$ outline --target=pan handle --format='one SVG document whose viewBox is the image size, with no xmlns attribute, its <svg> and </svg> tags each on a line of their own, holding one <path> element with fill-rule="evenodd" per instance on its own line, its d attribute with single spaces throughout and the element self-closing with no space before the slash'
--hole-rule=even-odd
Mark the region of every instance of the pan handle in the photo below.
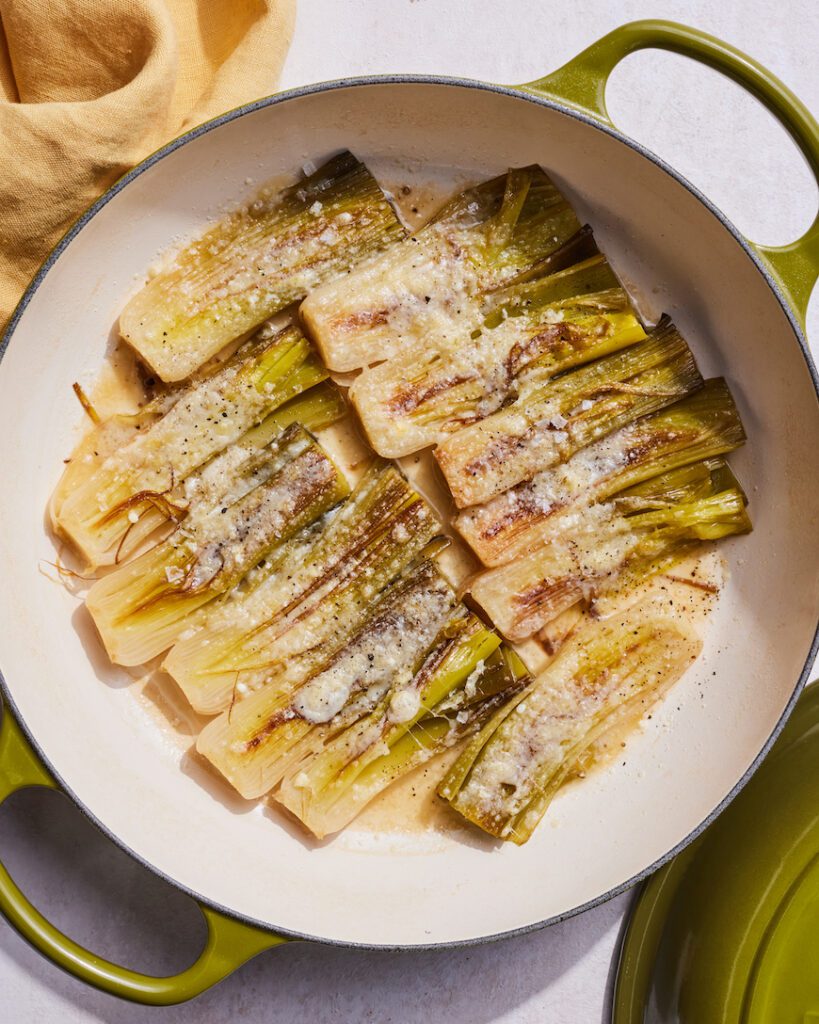
<svg viewBox="0 0 819 1024">
<path fill-rule="evenodd" d="M 201 994 L 260 952 L 289 941 L 269 931 L 249 925 L 200 904 L 208 929 L 205 946 L 195 963 L 181 973 L 167 977 L 154 977 L 129 970 L 106 960 L 79 945 L 55 928 L 24 896 L 4 866 L 0 862 L 0 912 L 23 938 L 47 959 L 74 977 L 110 994 L 138 1003 L 157 1006 L 177 1004 Z M 29 786 L 59 788 L 35 754 L 20 727 L 6 706 L 0 722 L 0 803 L 13 792 Z"/>
<path fill-rule="evenodd" d="M 819 126 L 803 103 L 778 79 L 759 63 L 732 46 L 699 30 L 669 21 L 643 20 L 622 25 L 591 45 L 562 67 L 544 77 L 518 87 L 551 98 L 613 128 L 605 103 L 605 92 L 609 76 L 620 61 L 639 49 L 654 48 L 676 52 L 714 68 L 735 81 L 765 105 L 783 125 L 796 142 L 819 183 Z M 813 223 L 801 238 L 787 245 L 772 247 L 751 243 L 782 289 L 804 328 L 810 295 L 819 275 L 819 217 L 819 213 Z"/>
</svg>

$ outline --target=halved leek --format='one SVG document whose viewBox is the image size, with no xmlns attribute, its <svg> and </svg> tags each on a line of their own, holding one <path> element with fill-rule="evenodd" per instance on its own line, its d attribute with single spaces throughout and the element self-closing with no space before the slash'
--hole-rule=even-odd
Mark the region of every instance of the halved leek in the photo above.
<svg viewBox="0 0 819 1024">
<path fill-rule="evenodd" d="M 163 415 L 146 421 L 145 412 L 139 414 L 137 428 L 130 440 L 113 450 L 99 449 L 101 455 L 90 462 L 94 472 L 80 477 L 70 464 L 66 472 L 76 485 L 69 494 L 64 484 L 57 485 L 63 497 L 55 508 L 55 527 L 74 544 L 92 566 L 111 563 L 119 557 L 121 541 L 145 513 L 154 525 L 164 518 L 179 521 L 186 515 L 184 496 L 174 492 L 185 478 L 293 397 L 327 378 L 309 342 L 294 325 L 277 332 L 265 327 L 218 370 L 177 391 L 174 402 Z"/>
<path fill-rule="evenodd" d="M 339 390 L 333 382 L 324 381 L 297 396 L 272 413 L 256 427 L 252 428 L 236 442 L 212 458 L 184 480 L 167 496 L 168 505 L 150 504 L 138 511 L 129 512 L 129 526 L 117 549 L 117 562 L 124 562 L 163 526 L 169 524 L 169 509 L 172 516 L 183 510 L 195 509 L 199 515 L 207 512 L 228 497 L 234 502 L 258 481 L 255 467 L 264 467 L 267 460 L 263 449 L 288 426 L 296 422 L 310 431 L 319 431 L 346 415 L 347 409 Z"/>
<path fill-rule="evenodd" d="M 630 486 L 674 468 L 731 451 L 745 442 L 745 432 L 726 382 L 720 378 L 707 381 L 703 388 L 681 401 L 638 420 L 576 452 L 571 458 L 481 505 L 463 511 L 453 520 L 456 528 L 486 566 L 500 565 L 542 544 L 561 530 L 575 512 Z"/>
<path fill-rule="evenodd" d="M 86 602 L 111 659 L 117 664 L 134 665 L 146 662 L 169 647 L 182 631 L 190 627 L 195 611 L 232 587 L 265 556 L 344 498 L 350 490 L 344 478 L 313 438 L 301 427 L 294 423 L 260 453 L 251 471 L 254 485 L 224 499 L 223 506 L 202 511 L 197 507 L 188 522 L 151 550 L 99 580 L 90 589 Z"/>
<path fill-rule="evenodd" d="M 483 420 L 454 433 L 435 449 L 435 456 L 445 476 L 458 508 L 484 502 L 538 473 L 570 458 L 576 451 L 636 419 L 680 400 L 703 384 L 689 347 L 668 319 L 664 318 L 648 339 L 552 380 L 540 381 L 536 374 L 523 385 L 515 402 Z"/>
<path fill-rule="evenodd" d="M 343 277 L 311 292 L 300 309 L 327 365 L 333 370 L 346 371 L 394 356 L 410 343 L 430 336 L 440 342 L 481 323 L 480 296 L 537 267 L 580 230 L 579 222 L 566 200 L 539 166 L 516 169 L 470 189 L 451 200 L 425 228 Z"/>
<path fill-rule="evenodd" d="M 713 540 L 751 530 L 744 495 L 722 460 L 713 460 L 674 470 L 625 492 L 613 502 L 587 507 L 575 523 L 551 539 L 549 543 L 509 563 L 479 574 L 470 585 L 471 594 L 506 638 L 516 642 L 525 639 L 580 600 L 591 598 L 599 588 L 613 585 L 627 571 L 638 577 L 656 571 L 664 559 L 677 556 L 690 545 L 705 540 Z"/>
<path fill-rule="evenodd" d="M 87 432 L 65 463 L 65 467 L 51 496 L 48 511 L 52 526 L 59 531 L 59 520 L 64 502 L 96 473 L 103 460 L 121 449 L 163 416 L 179 398 L 182 389 L 179 385 L 163 390 L 133 413 L 120 413 L 112 415 L 99 422 L 95 422 L 94 428 Z"/>
<path fill-rule="evenodd" d="M 431 335 L 402 349 L 395 357 L 362 373 L 354 382 L 349 392 L 372 446 L 385 457 L 401 457 L 440 441 L 457 428 L 487 417 L 517 393 L 521 376 L 536 371 L 539 381 L 635 343 L 646 336 L 606 259 L 599 253 L 578 264 L 540 280 L 512 287 L 492 296 L 494 309 L 480 331 L 456 330 L 445 340 Z"/>
<path fill-rule="evenodd" d="M 407 688 L 386 697 L 375 709 L 328 741 L 315 752 L 291 768 L 274 796 L 320 838 L 344 828 L 364 807 L 393 782 L 476 731 L 500 707 L 530 680 L 523 664 L 511 649 L 500 646 L 500 639 L 473 614 L 462 611 L 452 621 Z"/>
<path fill-rule="evenodd" d="M 120 316 L 120 334 L 164 381 L 175 381 L 189 376 L 227 343 L 239 337 L 325 281 L 350 270 L 356 262 L 405 237 L 395 213 L 366 167 L 349 152 L 342 152 L 301 181 L 281 191 L 267 189 L 179 252 L 128 304 Z"/>
<path fill-rule="evenodd" d="M 257 426 L 241 437 L 239 444 L 262 447 L 274 433 L 293 423 L 299 423 L 312 432 L 319 432 L 345 416 L 347 412 L 347 407 L 338 388 L 332 381 L 326 380 L 301 393 L 273 412 Z"/>
<path fill-rule="evenodd" d="M 368 610 L 367 618 L 353 636 L 328 653 L 302 684 L 290 693 L 271 684 L 245 698 L 207 725 L 197 741 L 197 750 L 210 761 L 246 799 L 261 796 L 275 786 L 292 765 L 312 751 L 318 750 L 330 737 L 372 711 L 387 695 L 397 710 L 419 697 L 410 685 L 431 647 L 452 617 L 457 604 L 454 591 L 437 570 L 433 562 L 426 560 L 390 587 Z"/>
<path fill-rule="evenodd" d="M 440 529 L 430 507 L 394 467 L 379 464 L 371 468 L 354 490 L 349 500 L 305 535 L 295 538 L 278 559 L 271 559 L 246 586 L 210 607 L 203 630 L 180 641 L 168 655 L 163 666 L 175 679 L 195 709 L 202 714 L 215 714 L 263 684 L 290 690 L 313 670 L 325 655 L 328 644 L 339 643 L 365 620 L 369 603 L 420 555 Z"/>
<path fill-rule="evenodd" d="M 319 430 L 335 422 L 346 414 L 346 405 L 335 383 L 325 381 L 294 398 L 268 416 L 257 426 L 249 430 L 236 442 L 212 458 L 183 481 L 170 496 L 188 508 L 188 518 L 207 514 L 217 505 L 235 502 L 260 482 L 263 477 L 269 474 L 269 445 L 278 438 L 286 428 L 296 424 L 311 432 Z M 152 508 L 135 523 L 135 533 L 143 524 L 143 520 L 148 519 L 145 529 L 149 527 Z"/>
<path fill-rule="evenodd" d="M 490 834 L 522 845 L 529 839 L 562 784 L 567 781 L 584 754 L 608 727 L 626 716 L 640 717 L 665 693 L 697 657 L 702 646 L 698 637 L 678 619 L 659 614 L 655 603 L 648 601 L 607 622 L 593 622 L 569 640 L 545 671 L 520 694 L 504 705 L 469 743 L 438 789 L 458 812 Z"/>
<path fill-rule="evenodd" d="M 583 623 L 586 615 L 590 613 L 582 601 L 579 601 L 545 624 L 537 633 L 537 638 L 547 655 L 554 656 Z"/>
</svg>

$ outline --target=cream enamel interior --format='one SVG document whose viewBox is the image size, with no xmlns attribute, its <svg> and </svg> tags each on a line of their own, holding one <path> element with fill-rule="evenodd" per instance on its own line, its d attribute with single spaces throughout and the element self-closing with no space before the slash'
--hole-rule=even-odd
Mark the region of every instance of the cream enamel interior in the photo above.
<svg viewBox="0 0 819 1024">
<path fill-rule="evenodd" d="M 570 116 L 512 96 L 458 85 L 382 82 L 302 95 L 249 113 L 183 144 L 135 178 L 87 223 L 52 267 L 24 312 L 0 367 L 0 478 L 4 483 L 0 559 L 0 668 L 23 720 L 66 785 L 100 822 L 140 857 L 185 887 L 234 912 L 282 929 L 338 941 L 385 945 L 463 941 L 517 929 L 567 912 L 619 886 L 668 852 L 704 820 L 736 784 L 770 736 L 794 690 L 816 626 L 819 411 L 808 371 L 785 313 L 748 255 L 712 213 L 682 185 L 632 148 Z M 750 441 L 731 461 L 749 491 L 755 533 L 725 545 L 732 576 L 713 621 L 703 656 L 616 764 L 563 791 L 529 845 L 495 847 L 473 834 L 376 837 L 355 830 L 317 846 L 268 820 L 263 809 L 222 802 L 129 692 L 130 677 L 109 667 L 75 599 L 37 571 L 39 560 L 55 557 L 43 510 L 82 421 L 70 383 L 94 380 L 119 311 L 161 249 L 196 230 L 257 183 L 348 146 L 385 180 L 415 184 L 499 173 L 508 166 L 539 162 L 563 185 L 648 313 L 669 312 L 690 341 L 705 373 L 725 373 L 740 406 Z"/>
</svg>

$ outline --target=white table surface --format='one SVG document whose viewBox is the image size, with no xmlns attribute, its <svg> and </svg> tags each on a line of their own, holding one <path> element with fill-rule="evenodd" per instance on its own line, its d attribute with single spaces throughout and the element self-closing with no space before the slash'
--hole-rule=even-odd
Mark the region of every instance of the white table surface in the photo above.
<svg viewBox="0 0 819 1024">
<path fill-rule="evenodd" d="M 323 1024 L 432 1024 L 596 1024 L 607 1020 L 615 952 L 630 898 L 627 894 L 577 918 L 538 933 L 472 949 L 413 953 L 373 953 L 298 944 L 261 956 L 193 1004 L 160 1011 L 129 1005 L 80 985 L 43 961 L 0 919 L 0 1024 L 85 1024 L 92 1021 L 218 1024 L 229 1021 Z M 283 88 L 352 75 L 394 72 L 439 73 L 512 83 L 540 77 L 616 25 L 640 17 L 670 18 L 704 28 L 745 50 L 775 72 L 815 111 L 819 111 L 819 77 L 815 53 L 819 30 L 819 6 L 809 0 L 584 0 L 347 0 L 300 0 L 297 29 L 281 82 Z M 709 195 L 748 236 L 778 245 L 798 236 L 811 220 L 817 201 L 816 188 L 790 140 L 767 113 L 733 84 L 672 54 L 644 53 L 629 58 L 613 76 L 608 96 L 610 111 L 617 125 L 661 154 Z M 41 909 L 63 930 L 100 953 L 134 968 L 162 973 L 183 968 L 194 957 L 200 930 L 197 910 L 102 839 L 62 797 L 34 791 L 10 799 L 0 812 L 0 856 Z M 809 322 L 817 353 L 819 302 L 814 301 Z"/>
</svg>

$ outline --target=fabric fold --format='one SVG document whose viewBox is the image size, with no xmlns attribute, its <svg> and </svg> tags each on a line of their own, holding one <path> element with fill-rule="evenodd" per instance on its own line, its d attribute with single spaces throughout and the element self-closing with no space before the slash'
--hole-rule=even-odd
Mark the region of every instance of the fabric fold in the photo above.
<svg viewBox="0 0 819 1024">
<path fill-rule="evenodd" d="M 275 89 L 293 31 L 294 0 L 4 0 L 0 9 L 0 331 L 4 329 L 24 288 L 63 233 L 90 204 L 122 174 L 167 141 L 226 110 L 268 94 Z"/>
</svg>

